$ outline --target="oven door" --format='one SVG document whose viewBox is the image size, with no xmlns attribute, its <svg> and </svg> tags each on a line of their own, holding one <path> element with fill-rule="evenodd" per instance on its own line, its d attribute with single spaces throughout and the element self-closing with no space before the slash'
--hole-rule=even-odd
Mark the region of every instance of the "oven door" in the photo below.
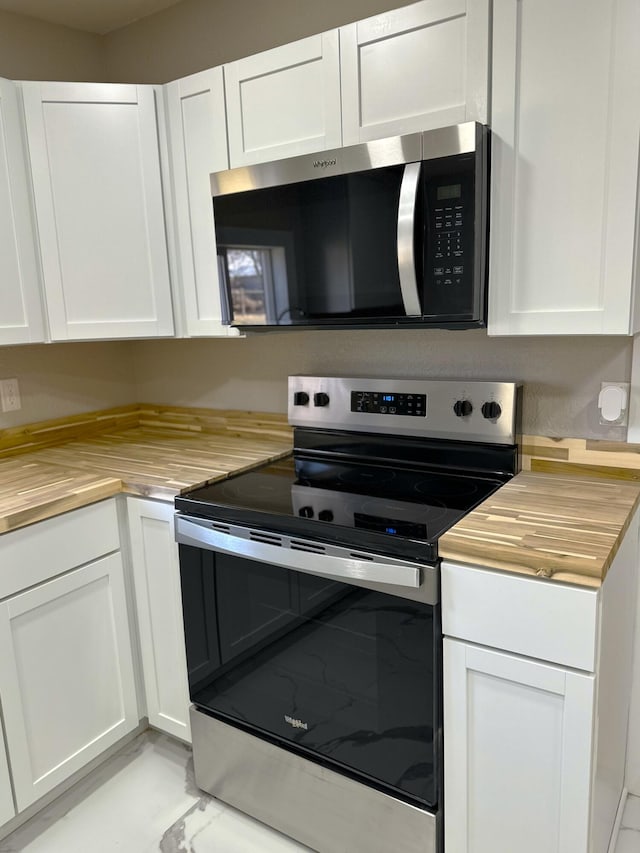
<svg viewBox="0 0 640 853">
<path fill-rule="evenodd" d="M 180 544 L 180 564 L 190 695 L 196 709 L 421 808 L 436 810 L 439 790 L 439 766 L 441 657 L 437 569 L 333 547 L 328 554 L 318 554 L 319 544 L 222 525 L 208 520 L 177 515 L 175 536 Z"/>
</svg>

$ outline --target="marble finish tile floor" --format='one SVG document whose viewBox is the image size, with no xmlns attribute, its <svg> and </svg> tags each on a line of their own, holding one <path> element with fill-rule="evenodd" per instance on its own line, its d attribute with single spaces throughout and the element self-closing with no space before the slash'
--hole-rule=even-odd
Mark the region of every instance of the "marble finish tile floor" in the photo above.
<svg viewBox="0 0 640 853">
<path fill-rule="evenodd" d="M 616 846 L 615 853 L 640 853 L 640 797 L 633 796 L 629 796 L 626 803 Z"/>
<path fill-rule="evenodd" d="M 197 789 L 193 779 L 191 753 L 187 747 L 157 732 L 147 731 L 0 843 L 0 853 L 151 853 L 306 853 L 310 850 L 213 799 Z M 640 798 L 631 796 L 627 800 L 615 853 L 640 853 Z"/>
</svg>

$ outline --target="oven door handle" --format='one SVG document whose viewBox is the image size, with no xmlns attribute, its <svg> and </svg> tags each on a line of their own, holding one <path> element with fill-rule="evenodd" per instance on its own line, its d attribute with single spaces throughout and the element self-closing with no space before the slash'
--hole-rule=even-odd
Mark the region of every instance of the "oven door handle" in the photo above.
<svg viewBox="0 0 640 853">
<path fill-rule="evenodd" d="M 347 582 L 353 580 L 401 587 L 418 588 L 422 581 L 421 569 L 414 565 L 395 560 L 387 562 L 314 553 L 304 550 L 296 550 L 224 533 L 211 528 L 209 522 L 198 519 L 191 519 L 175 515 L 175 538 L 178 543 L 250 559 L 308 574 L 319 574 Z"/>
</svg>

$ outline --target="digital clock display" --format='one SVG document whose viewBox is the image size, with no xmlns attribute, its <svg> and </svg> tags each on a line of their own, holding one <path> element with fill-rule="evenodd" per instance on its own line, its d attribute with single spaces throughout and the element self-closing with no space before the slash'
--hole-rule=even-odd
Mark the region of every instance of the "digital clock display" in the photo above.
<svg viewBox="0 0 640 853">
<path fill-rule="evenodd" d="M 381 391 L 355 390 L 351 393 L 351 411 L 364 414 L 387 415 L 408 417 L 426 417 L 426 408 L 427 398 L 425 394 L 402 393 L 396 393 Z"/>
<path fill-rule="evenodd" d="M 437 200 L 443 200 L 459 198 L 461 195 L 461 184 L 453 184 L 455 185 L 441 186 L 437 188 Z"/>
</svg>

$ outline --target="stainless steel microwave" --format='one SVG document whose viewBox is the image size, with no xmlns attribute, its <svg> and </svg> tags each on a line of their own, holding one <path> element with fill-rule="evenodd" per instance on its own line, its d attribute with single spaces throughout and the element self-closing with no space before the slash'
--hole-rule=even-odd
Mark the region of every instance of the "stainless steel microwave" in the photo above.
<svg viewBox="0 0 640 853">
<path fill-rule="evenodd" d="M 278 328 L 433 327 L 461 329 L 486 325 L 488 213 L 488 129 L 483 124 L 469 123 L 211 174 L 211 184 L 224 321 L 247 332 Z"/>
</svg>

